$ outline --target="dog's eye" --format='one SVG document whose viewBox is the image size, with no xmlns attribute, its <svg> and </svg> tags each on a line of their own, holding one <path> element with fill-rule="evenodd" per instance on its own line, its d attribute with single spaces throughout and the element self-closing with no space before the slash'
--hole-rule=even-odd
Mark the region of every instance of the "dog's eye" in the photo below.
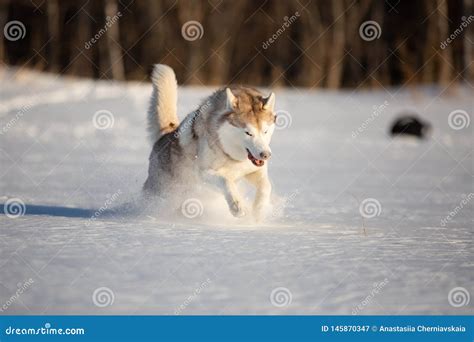
<svg viewBox="0 0 474 342">
<path fill-rule="evenodd" d="M 245 133 L 249 136 L 253 137 L 251 136 L 253 136 L 250 132 L 246 131 Z"/>
<path fill-rule="evenodd" d="M 268 132 L 268 130 L 264 131 L 264 134 L 267 134 Z"/>
</svg>

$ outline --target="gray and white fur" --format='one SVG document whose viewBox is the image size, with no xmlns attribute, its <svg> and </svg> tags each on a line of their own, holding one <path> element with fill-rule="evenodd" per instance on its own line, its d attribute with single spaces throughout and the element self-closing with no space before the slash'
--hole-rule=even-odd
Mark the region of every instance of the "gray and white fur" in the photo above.
<svg viewBox="0 0 474 342">
<path fill-rule="evenodd" d="M 272 92 L 267 98 L 256 89 L 238 86 L 219 89 L 202 102 L 196 110 L 187 115 L 178 127 L 177 106 L 177 84 L 175 74 L 169 66 L 159 64 L 154 66 L 152 75 L 153 89 L 148 116 L 148 124 L 151 138 L 154 142 L 149 161 L 148 177 L 144 185 L 144 192 L 148 195 L 163 195 L 173 190 L 175 184 L 186 187 L 204 183 L 220 192 L 224 197 L 232 214 L 237 217 L 245 216 L 247 212 L 236 184 L 241 180 L 246 180 L 257 189 L 252 211 L 255 218 L 261 220 L 270 203 L 271 185 L 268 176 L 268 160 L 271 155 L 270 142 L 275 126 L 275 116 L 274 112 L 275 96 Z"/>
</svg>

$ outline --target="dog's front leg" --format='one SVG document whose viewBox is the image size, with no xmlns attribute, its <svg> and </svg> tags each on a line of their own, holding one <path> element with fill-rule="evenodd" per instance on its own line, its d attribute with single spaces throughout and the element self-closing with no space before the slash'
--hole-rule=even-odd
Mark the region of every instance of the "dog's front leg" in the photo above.
<svg viewBox="0 0 474 342">
<path fill-rule="evenodd" d="M 264 217 L 265 211 L 270 205 L 270 197 L 272 188 L 271 183 L 268 177 L 267 168 L 265 167 L 257 171 L 246 176 L 246 178 L 250 183 L 254 185 L 256 189 L 256 193 L 254 202 L 253 207 L 253 214 L 257 221 L 261 221 Z"/>
<path fill-rule="evenodd" d="M 203 180 L 207 183 L 212 185 L 217 188 L 223 193 L 230 210 L 232 214 L 236 217 L 241 217 L 245 215 L 243 203 L 237 189 L 236 185 L 234 181 L 227 178 L 214 171 L 206 171 L 201 173 Z"/>
</svg>

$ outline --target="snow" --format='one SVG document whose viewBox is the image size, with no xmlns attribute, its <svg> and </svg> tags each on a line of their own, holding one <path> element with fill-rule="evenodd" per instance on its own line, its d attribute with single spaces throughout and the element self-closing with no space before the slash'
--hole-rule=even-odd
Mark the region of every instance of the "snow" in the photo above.
<svg viewBox="0 0 474 342">
<path fill-rule="evenodd" d="M 455 131 L 448 123 L 448 113 L 460 109 L 472 114 L 473 103 L 472 90 L 468 85 L 454 88 L 429 87 L 331 91 L 326 90 L 276 89 L 277 105 L 282 120 L 291 118 L 291 126 L 277 130 L 272 141 L 273 155 L 269 165 L 275 195 L 273 212 L 263 225 L 231 217 L 222 198 L 201 199 L 202 216 L 188 218 L 169 204 L 142 203 L 139 192 L 146 176 L 150 146 L 147 140 L 145 117 L 151 84 L 83 80 L 11 69 L 0 69 L 0 213 L 9 199 L 21 199 L 26 205 L 26 214 L 15 218 L 0 214 L 0 314 L 388 314 L 471 314 L 474 301 L 462 306 L 451 305 L 447 297 L 452 289 L 460 286 L 473 295 L 473 199 L 473 124 Z M 390 123 L 401 111 L 415 111 L 434 126 L 431 139 L 390 138 L 387 134 Z M 213 88 L 180 87 L 178 113 L 189 113 Z M 94 113 L 105 110 L 113 114 L 114 126 L 100 131 L 93 124 Z M 359 206 L 366 198 L 379 205 L 373 218 L 362 217 Z M 456 212 L 444 225 L 443 220 L 457 207 Z M 105 287 L 105 295 L 96 296 Z M 31 278 L 32 285 L 23 286 Z M 18 287 L 24 288 L 17 297 Z"/>
</svg>

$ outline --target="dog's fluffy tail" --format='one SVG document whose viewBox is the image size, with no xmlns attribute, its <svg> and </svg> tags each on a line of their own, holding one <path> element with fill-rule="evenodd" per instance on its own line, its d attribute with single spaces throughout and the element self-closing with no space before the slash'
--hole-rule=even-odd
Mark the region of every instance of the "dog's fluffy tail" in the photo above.
<svg viewBox="0 0 474 342">
<path fill-rule="evenodd" d="M 148 128 L 152 142 L 155 143 L 161 135 L 171 132 L 178 127 L 179 121 L 177 115 L 177 82 L 175 74 L 172 68 L 163 64 L 154 65 L 151 77 L 153 88 L 148 114 Z"/>
</svg>

